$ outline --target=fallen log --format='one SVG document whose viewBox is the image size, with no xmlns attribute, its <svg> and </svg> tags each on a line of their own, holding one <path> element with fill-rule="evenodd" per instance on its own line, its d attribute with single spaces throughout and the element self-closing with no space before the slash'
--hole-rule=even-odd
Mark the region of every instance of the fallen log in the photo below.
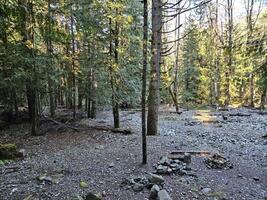
<svg viewBox="0 0 267 200">
<path fill-rule="evenodd" d="M 179 115 L 183 113 L 181 111 L 179 112 L 174 111 L 170 111 L 170 114 L 178 114 Z"/>
<path fill-rule="evenodd" d="M 121 133 L 126 135 L 131 134 L 132 134 L 132 130 L 131 129 L 123 128 L 116 128 L 105 126 L 90 126 L 87 128 L 93 129 L 105 131 L 110 131 L 114 133 Z"/>
<path fill-rule="evenodd" d="M 173 151 L 169 153 L 172 155 L 172 156 L 184 154 L 198 155 L 202 156 L 206 156 L 212 154 L 208 151 Z"/>
<path fill-rule="evenodd" d="M 128 134 L 132 134 L 132 131 L 130 129 L 122 128 L 114 128 L 110 130 L 112 131 L 110 132 L 116 133 L 120 133 L 128 135 Z"/>
<path fill-rule="evenodd" d="M 245 113 L 230 113 L 229 116 L 234 116 L 243 117 L 247 117 L 251 116 L 251 114 Z"/>
</svg>

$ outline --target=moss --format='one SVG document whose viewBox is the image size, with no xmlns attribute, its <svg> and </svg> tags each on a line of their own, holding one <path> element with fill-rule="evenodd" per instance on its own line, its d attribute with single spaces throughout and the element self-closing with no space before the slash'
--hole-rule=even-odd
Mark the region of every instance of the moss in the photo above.
<svg viewBox="0 0 267 200">
<path fill-rule="evenodd" d="M 10 163 L 12 161 L 10 160 L 0 160 L 0 165 L 4 165 Z"/>
<path fill-rule="evenodd" d="M 11 159 L 12 159 L 16 158 L 18 154 L 17 147 L 15 144 L 0 144 L 0 160 Z"/>
</svg>

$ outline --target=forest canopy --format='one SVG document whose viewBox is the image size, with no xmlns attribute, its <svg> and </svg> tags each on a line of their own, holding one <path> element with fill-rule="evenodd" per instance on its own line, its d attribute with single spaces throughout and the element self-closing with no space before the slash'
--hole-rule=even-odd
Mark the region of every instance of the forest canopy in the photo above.
<svg viewBox="0 0 267 200">
<path fill-rule="evenodd" d="M 74 119 L 78 108 L 87 111 L 89 117 L 95 118 L 98 109 L 112 107 L 114 114 L 114 126 L 119 128 L 119 106 L 134 107 L 141 105 L 143 45 L 143 6 L 141 2 L 120 0 L 113 1 L 103 0 L 81 0 L 77 1 L 67 0 L 12 0 L 2 1 L 0 7 L 0 98 L 0 103 L 10 119 L 18 119 L 21 110 L 27 110 L 33 125 L 33 133 L 38 133 L 39 118 L 43 115 L 55 116 L 57 106 L 63 106 L 72 109 Z M 235 105 L 264 107 L 266 101 L 267 79 L 267 61 L 266 30 L 267 18 L 266 1 L 246 1 L 238 4 L 242 9 L 237 7 L 232 0 L 222 1 L 214 0 L 210 1 L 188 0 L 163 2 L 163 6 L 159 7 L 160 19 L 153 17 L 154 2 L 148 1 L 148 7 L 153 11 L 148 13 L 148 39 L 148 54 L 147 67 L 149 87 L 148 104 L 148 114 L 152 119 L 151 110 L 157 101 L 173 104 L 178 112 L 180 105 L 196 105 L 207 104 L 221 106 Z M 155 61 L 150 47 L 154 41 L 161 45 L 156 45 L 158 57 Z M 153 20 L 157 20 L 160 25 L 159 29 L 153 25 Z M 153 75 L 154 71 L 159 79 L 153 82 Z M 157 38 L 153 38 L 154 32 L 158 32 Z"/>
</svg>

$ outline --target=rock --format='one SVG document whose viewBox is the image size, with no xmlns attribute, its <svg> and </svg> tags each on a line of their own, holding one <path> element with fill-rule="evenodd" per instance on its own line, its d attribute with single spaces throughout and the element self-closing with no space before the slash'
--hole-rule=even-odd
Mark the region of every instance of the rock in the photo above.
<svg viewBox="0 0 267 200">
<path fill-rule="evenodd" d="M 183 175 L 187 175 L 187 171 L 186 171 L 182 169 L 178 171 L 178 174 L 182 176 Z"/>
<path fill-rule="evenodd" d="M 159 185 L 163 183 L 164 183 L 164 178 L 162 176 L 154 174 L 150 174 L 150 177 L 147 179 L 151 182 L 150 183 Z"/>
<path fill-rule="evenodd" d="M 102 198 L 90 192 L 86 195 L 85 200 L 102 200 Z"/>
<path fill-rule="evenodd" d="M 168 172 L 168 166 L 165 166 L 160 164 L 160 165 L 157 166 L 156 170 L 158 174 L 167 174 Z"/>
<path fill-rule="evenodd" d="M 211 192 L 211 188 L 204 188 L 200 191 L 202 191 L 202 193 L 206 195 L 207 194 Z"/>
<path fill-rule="evenodd" d="M 48 182 L 49 183 L 58 184 L 61 180 L 63 177 L 65 175 L 60 173 L 58 174 L 49 175 L 45 173 L 45 174 L 37 176 L 36 178 L 38 179 L 36 180 Z"/>
<path fill-rule="evenodd" d="M 188 180 L 184 178 L 181 178 L 177 181 L 183 185 L 189 185 L 189 181 Z"/>
<path fill-rule="evenodd" d="M 31 194 L 31 195 L 26 196 L 28 197 L 23 198 L 23 200 L 39 200 L 38 196 L 36 195 Z"/>
<path fill-rule="evenodd" d="M 163 190 L 159 191 L 158 194 L 158 200 L 172 200 L 168 193 L 164 188 Z"/>
<path fill-rule="evenodd" d="M 155 184 L 156 185 L 153 185 L 150 191 L 150 193 L 149 200 L 156 200 L 158 196 L 158 193 L 160 190 L 159 186 Z"/>
<path fill-rule="evenodd" d="M 113 162 L 109 164 L 109 168 L 113 168 L 115 165 Z"/>
<path fill-rule="evenodd" d="M 26 150 L 24 149 L 20 149 L 18 152 L 18 157 L 26 157 Z"/>
<path fill-rule="evenodd" d="M 167 166 L 169 166 L 171 161 L 169 161 L 171 160 L 167 158 L 169 157 L 164 156 L 160 159 L 159 164 Z"/>
<path fill-rule="evenodd" d="M 102 193 L 102 197 L 106 197 L 107 195 L 107 194 L 104 190 Z"/>
<path fill-rule="evenodd" d="M 177 163 L 178 164 L 182 164 L 179 162 L 187 163 L 185 164 L 190 164 L 191 162 L 191 154 L 189 153 L 185 153 L 180 155 L 175 156 L 175 158 L 173 158 L 173 161 Z"/>
<path fill-rule="evenodd" d="M 259 181 L 261 179 L 258 177 L 254 177 L 252 178 L 256 181 Z"/>
<path fill-rule="evenodd" d="M 70 199 L 73 200 L 83 200 L 83 196 L 82 198 L 79 194 L 75 194 L 75 196 Z"/>
<path fill-rule="evenodd" d="M 145 186 L 142 184 L 138 183 L 134 183 L 132 187 L 133 191 L 135 192 L 139 192 L 143 190 Z"/>
<path fill-rule="evenodd" d="M 149 182 L 147 178 L 145 177 L 137 177 L 133 179 L 133 183 L 137 183 L 141 184 L 145 186 L 148 184 L 149 184 Z"/>
<path fill-rule="evenodd" d="M 87 188 L 88 186 L 88 184 L 84 181 L 80 181 L 80 183 L 79 184 L 81 188 Z"/>
<path fill-rule="evenodd" d="M 209 168 L 218 169 L 222 169 L 233 168 L 233 167 L 229 160 L 228 160 L 219 154 L 215 154 L 213 155 L 207 159 L 205 161 L 207 167 Z"/>
<path fill-rule="evenodd" d="M 128 178 L 126 178 L 121 182 L 120 187 L 123 187 L 128 186 L 133 184 L 132 180 Z"/>
<path fill-rule="evenodd" d="M 191 162 L 191 154 L 187 153 L 185 153 L 184 156 L 183 162 L 187 164 L 190 164 Z"/>
</svg>

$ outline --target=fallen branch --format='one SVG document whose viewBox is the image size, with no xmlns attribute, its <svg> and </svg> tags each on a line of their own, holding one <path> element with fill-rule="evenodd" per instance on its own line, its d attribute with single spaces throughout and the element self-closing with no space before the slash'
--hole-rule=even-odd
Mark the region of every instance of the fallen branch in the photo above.
<svg viewBox="0 0 267 200">
<path fill-rule="evenodd" d="M 251 116 L 251 114 L 243 113 L 232 113 L 228 115 L 231 116 L 236 116 L 243 117 L 247 117 Z"/>
<path fill-rule="evenodd" d="M 212 154 L 208 151 L 173 151 L 169 153 L 172 155 L 186 154 L 187 152 L 187 154 L 196 155 L 208 155 Z"/>
<path fill-rule="evenodd" d="M 56 124 L 61 126 L 66 127 L 73 130 L 77 132 L 81 131 L 82 130 L 76 127 L 71 126 L 61 122 L 55 120 L 47 116 L 44 116 L 43 114 L 43 116 L 45 119 L 50 121 Z"/>
<path fill-rule="evenodd" d="M 180 112 L 172 111 L 169 113 L 174 114 L 178 114 L 178 115 L 182 114 L 181 110 Z"/>
</svg>

